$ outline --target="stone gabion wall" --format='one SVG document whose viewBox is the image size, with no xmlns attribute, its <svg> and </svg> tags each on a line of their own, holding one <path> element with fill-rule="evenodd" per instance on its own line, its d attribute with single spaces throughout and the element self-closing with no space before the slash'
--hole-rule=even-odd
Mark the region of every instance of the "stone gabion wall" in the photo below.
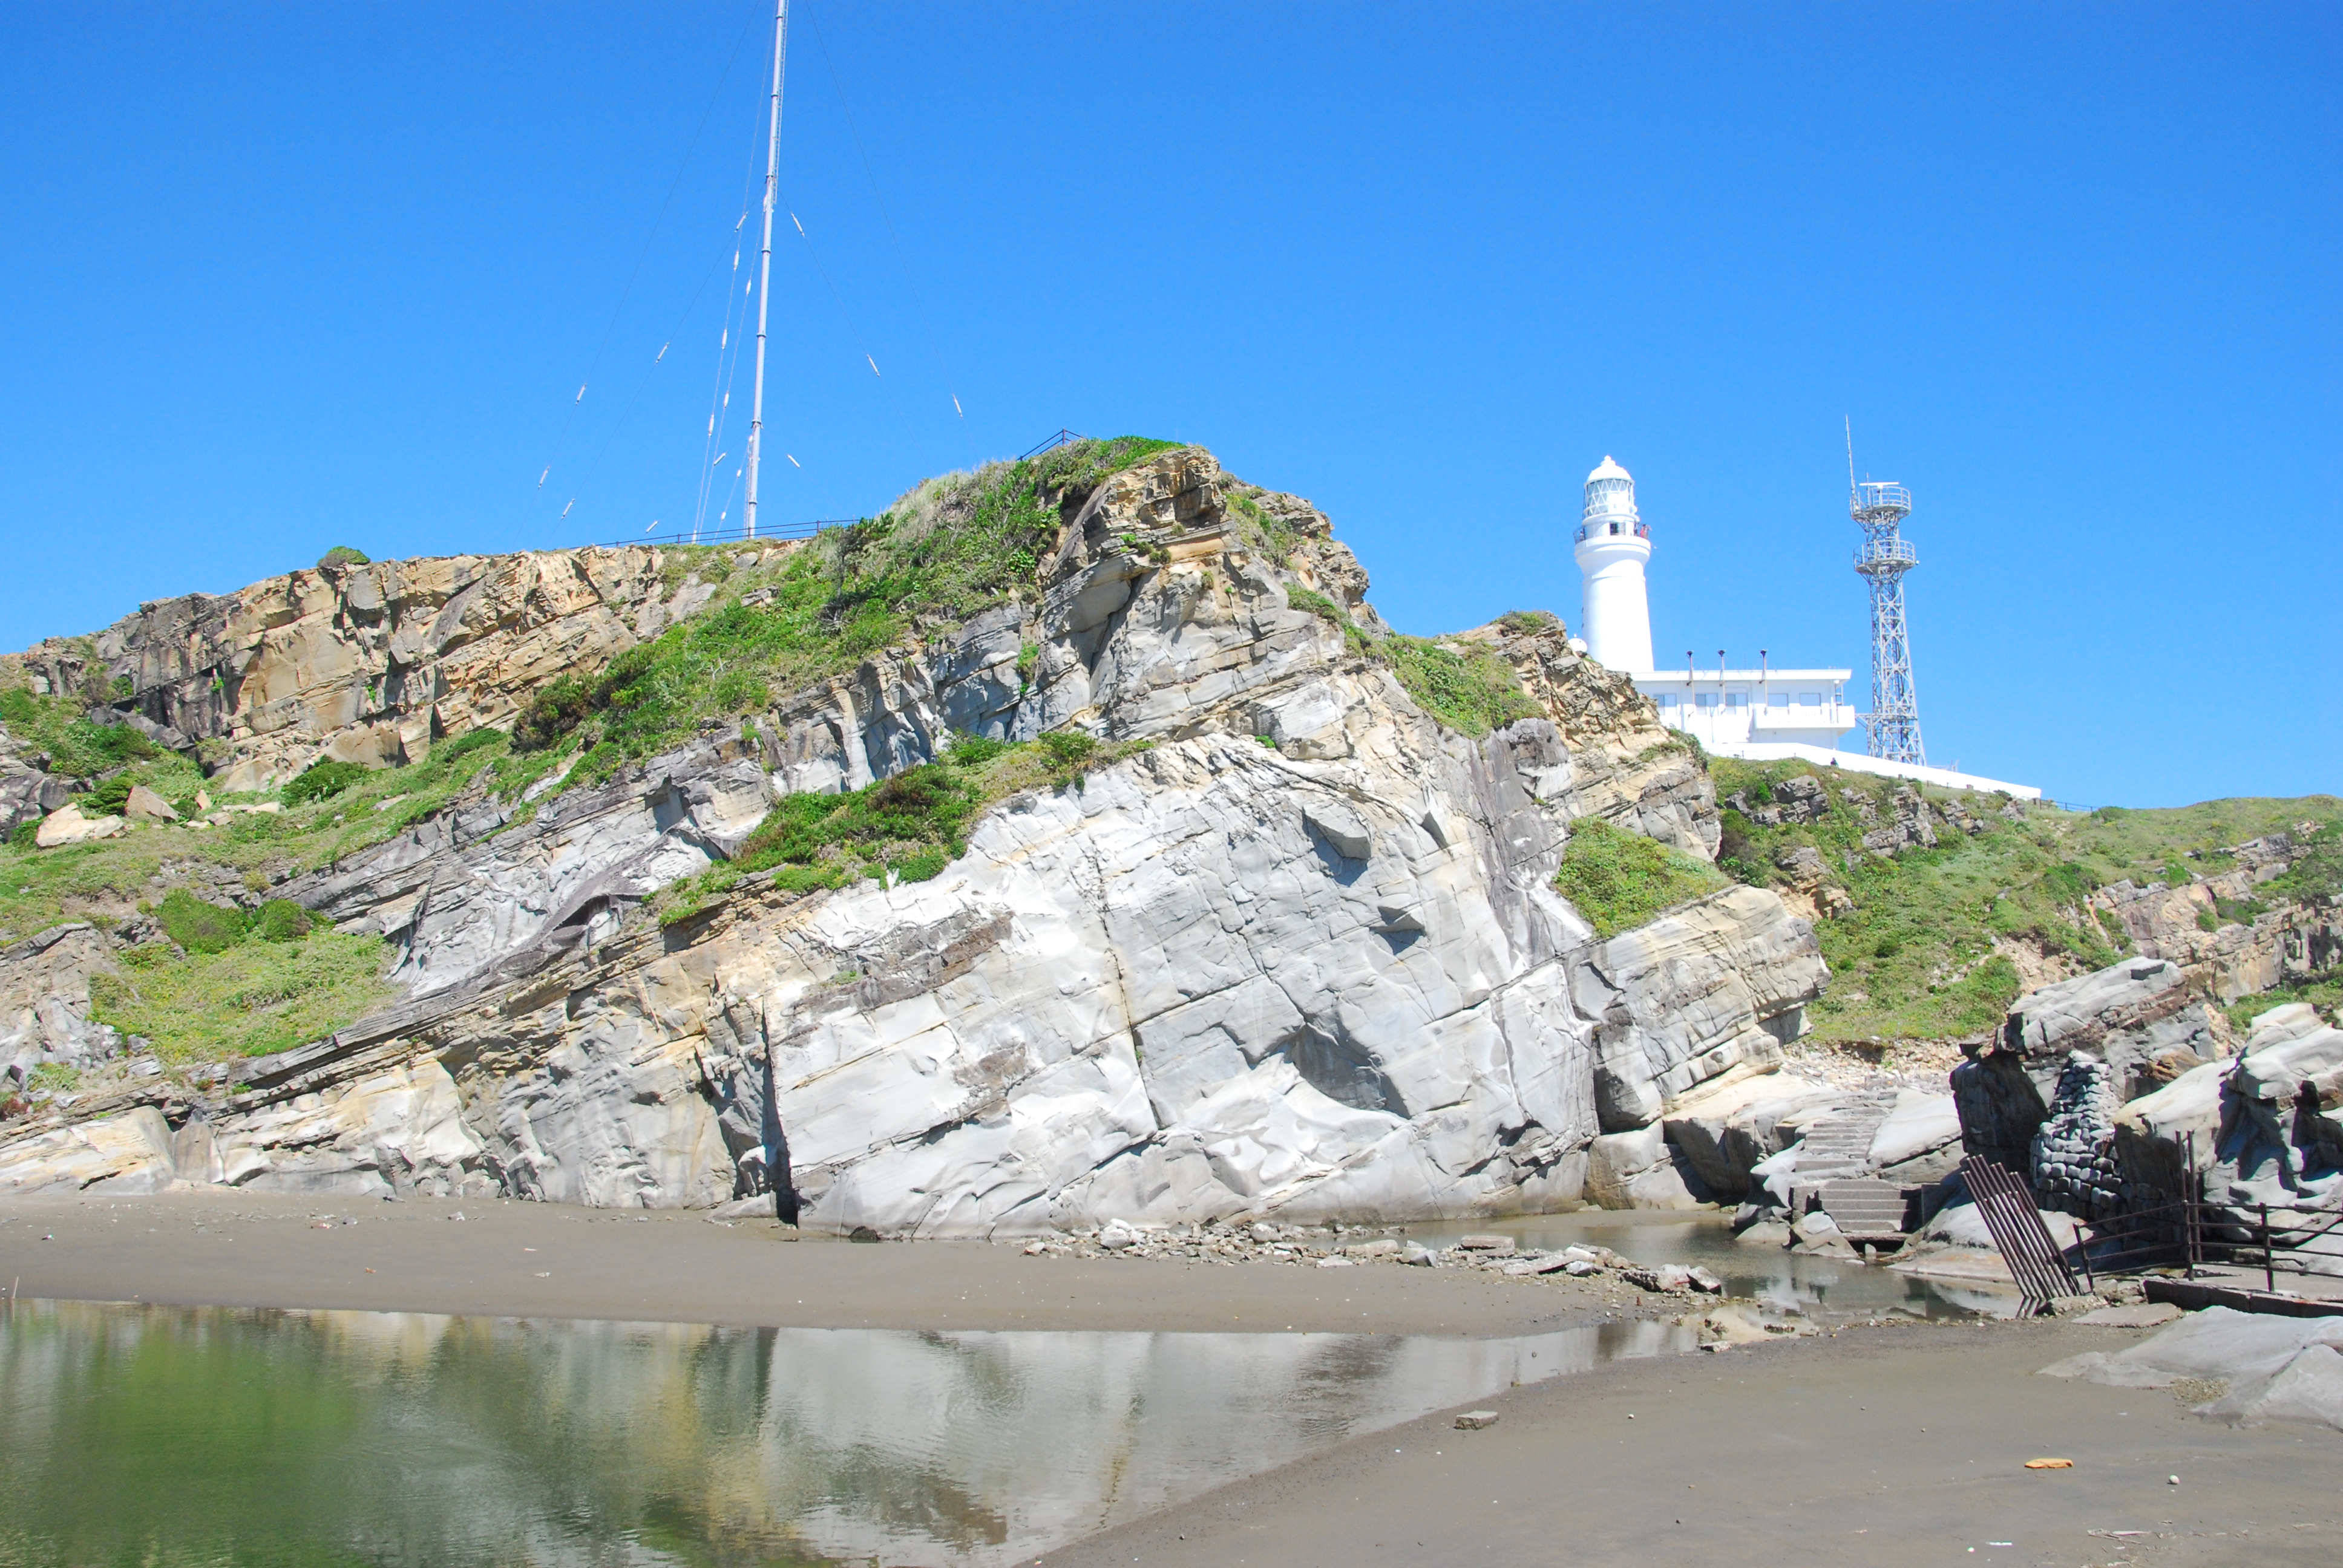
<svg viewBox="0 0 2343 1568">
<path fill-rule="evenodd" d="M 2030 1148 L 2032 1181 L 2041 1205 L 2087 1219 L 2111 1212 L 2121 1205 L 2122 1184 L 2113 1147 L 2113 1119 L 2121 1103 L 2111 1068 L 2105 1062 L 2075 1051 L 2061 1070 L 2047 1119 L 2039 1128 Z"/>
</svg>

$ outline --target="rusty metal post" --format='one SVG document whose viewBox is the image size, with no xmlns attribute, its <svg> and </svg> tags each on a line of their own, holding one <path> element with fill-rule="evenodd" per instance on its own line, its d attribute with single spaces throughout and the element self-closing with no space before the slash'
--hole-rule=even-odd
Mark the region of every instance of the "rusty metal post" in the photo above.
<svg viewBox="0 0 2343 1568">
<path fill-rule="evenodd" d="M 2196 1279 L 2200 1249 L 2200 1239 L 2195 1199 L 2195 1170 L 2194 1134 L 2193 1131 L 2186 1135 L 2186 1163 L 2181 1197 L 2185 1250 L 2187 1261 L 2186 1277 L 2192 1282 Z"/>
</svg>

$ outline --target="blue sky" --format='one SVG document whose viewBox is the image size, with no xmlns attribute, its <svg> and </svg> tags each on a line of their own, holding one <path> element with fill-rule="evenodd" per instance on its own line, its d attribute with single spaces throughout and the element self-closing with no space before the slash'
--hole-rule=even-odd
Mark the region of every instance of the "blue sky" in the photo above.
<svg viewBox="0 0 2343 1568">
<path fill-rule="evenodd" d="M 1584 474 L 1607 451 L 1632 468 L 1654 536 L 1655 646 L 1863 668 L 1868 628 L 1845 507 L 1845 417 L 1863 470 L 1913 487 L 1911 628 L 1929 756 L 2093 805 L 2343 789 L 2337 678 L 2343 14 L 2331 5 L 1773 6 L 894 5 L 794 5 L 782 197 L 809 232 L 777 236 L 769 398 L 773 520 L 871 513 L 923 475 L 1021 450 L 1058 427 L 1198 440 L 1248 479 L 1312 497 L 1370 568 L 1377 604 L 1403 630 L 1451 630 L 1525 605 L 1578 617 L 1569 538 Z M 736 222 L 760 158 L 768 10 L 729 0 L 689 6 L 15 6 L 0 12 L 0 524 L 10 542 L 0 647 L 99 628 L 148 598 L 237 587 L 348 542 L 381 557 L 615 541 L 692 517 Z"/>
</svg>

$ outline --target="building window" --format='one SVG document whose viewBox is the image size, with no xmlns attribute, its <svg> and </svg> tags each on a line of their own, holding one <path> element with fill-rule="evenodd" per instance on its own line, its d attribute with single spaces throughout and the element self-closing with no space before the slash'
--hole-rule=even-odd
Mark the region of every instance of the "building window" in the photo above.
<svg viewBox="0 0 2343 1568">
<path fill-rule="evenodd" d="M 1672 709 L 1677 706 L 1677 699 L 1674 693 L 1662 693 L 1658 699 L 1658 705 L 1664 709 Z"/>
<path fill-rule="evenodd" d="M 1711 692 L 1702 692 L 1696 696 L 1696 706 L 1702 709 L 1714 709 L 1717 704 L 1717 694 Z"/>
<path fill-rule="evenodd" d="M 1728 695 L 1726 707 L 1735 709 L 1745 709 L 1749 704 L 1747 693 L 1735 692 Z"/>
<path fill-rule="evenodd" d="M 1621 524 L 1614 520 L 1608 526 L 1608 533 L 1613 536 L 1618 535 L 1621 530 Z"/>
<path fill-rule="evenodd" d="M 1767 706 L 1777 709 L 1787 708 L 1791 702 L 1790 694 L 1776 689 L 1768 695 Z"/>
<path fill-rule="evenodd" d="M 1818 708 L 1822 706 L 1822 694 L 1818 692 L 1807 692 L 1800 694 L 1799 700 L 1800 706 L 1810 708 Z"/>
</svg>

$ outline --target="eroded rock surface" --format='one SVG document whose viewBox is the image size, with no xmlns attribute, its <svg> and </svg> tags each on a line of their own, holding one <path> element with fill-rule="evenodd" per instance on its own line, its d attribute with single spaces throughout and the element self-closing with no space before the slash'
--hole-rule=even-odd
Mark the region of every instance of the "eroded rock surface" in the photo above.
<svg viewBox="0 0 2343 1568">
<path fill-rule="evenodd" d="M 762 1191 L 813 1224 L 930 1235 L 1258 1215 L 1400 1219 L 1551 1206 L 1580 1197 L 1598 1132 L 1660 1131 L 1667 1104 L 1727 1072 L 1767 1070 L 1826 979 L 1811 929 L 1770 893 L 1735 887 L 1602 943 L 1551 884 L 1574 819 L 1594 813 L 1705 857 L 1718 836 L 1708 776 L 1624 680 L 1574 655 L 1558 623 L 1465 633 L 1515 668 L 1543 712 L 1475 739 L 1435 723 L 1363 647 L 1365 575 L 1306 502 L 1241 487 L 1195 449 L 1166 454 L 1069 503 L 1066 528 L 1029 596 L 893 650 L 591 789 L 469 805 L 281 890 L 342 926 L 390 939 L 407 999 L 387 1014 L 238 1073 L 246 1087 L 121 1111 L 102 1160 L 91 1127 L 47 1123 L 0 1146 L 0 1187 L 226 1181 L 334 1191 L 480 1190 L 605 1205 L 709 1205 Z M 641 908 L 659 889 L 733 853 L 779 795 L 851 789 L 933 759 L 953 730 L 1017 739 L 1070 727 L 1139 749 L 1070 784 L 998 803 L 938 878 L 795 895 L 752 876 L 689 919 L 660 928 Z M 650 590 L 649 561 L 525 636 L 548 649 Z M 1238 498 L 1279 519 L 1295 543 L 1275 560 L 1240 526 Z M 522 688 L 498 678 L 465 687 L 465 722 L 482 722 Z M 1673 1160 L 1624 1175 L 1669 1203 L 1687 1191 Z M 484 588 L 433 621 L 462 627 L 497 597 Z"/>
<path fill-rule="evenodd" d="M 89 701 L 101 722 L 128 722 L 171 749 L 205 750 L 226 790 L 247 789 L 287 778 L 320 756 L 379 767 L 422 759 L 434 742 L 484 726 L 508 727 L 531 690 L 564 673 L 598 665 L 688 611 L 698 584 L 664 582 L 660 552 L 644 547 L 426 558 L 297 571 L 224 596 L 195 594 L 150 604 L 90 638 L 56 638 L 0 659 L 0 672 L 41 692 Z M 0 803 L 27 788 L 0 775 Z"/>
</svg>

